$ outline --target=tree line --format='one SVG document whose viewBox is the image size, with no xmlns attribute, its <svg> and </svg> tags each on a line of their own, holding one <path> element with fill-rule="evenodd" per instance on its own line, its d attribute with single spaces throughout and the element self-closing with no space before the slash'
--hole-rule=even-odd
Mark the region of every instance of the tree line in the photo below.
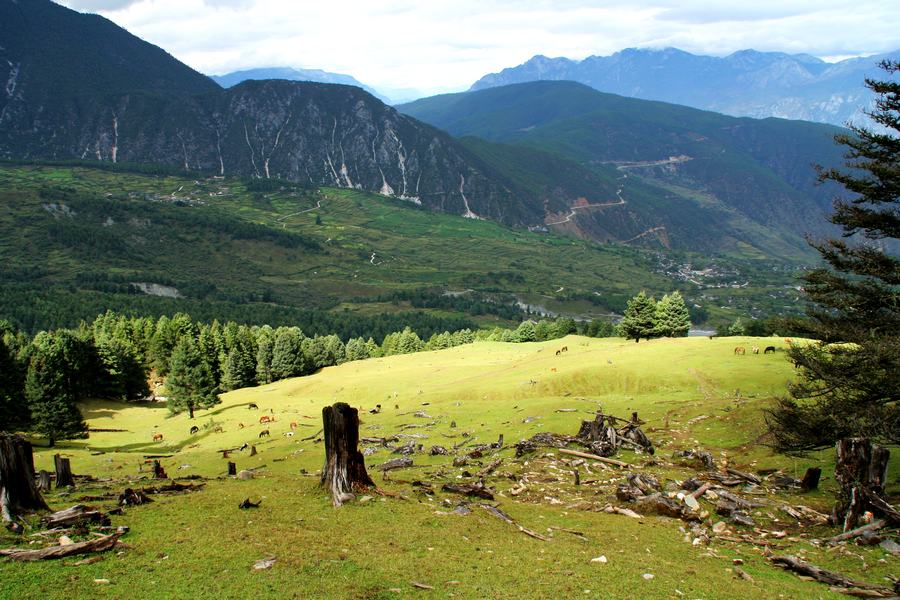
<svg viewBox="0 0 900 600">
<path fill-rule="evenodd" d="M 373 337 L 351 337 L 345 341 L 336 334 L 307 336 L 299 326 L 246 325 L 230 321 L 197 322 L 185 313 L 155 318 L 127 316 L 109 311 L 76 328 L 40 332 L 32 338 L 6 321 L 0 321 L 0 422 L 6 430 L 27 430 L 47 439 L 51 446 L 58 440 L 84 436 L 88 430 L 77 404 L 88 397 L 127 401 L 146 398 L 152 394 L 147 380 L 164 378 L 167 404 L 172 413 L 187 412 L 192 419 L 195 411 L 217 405 L 220 393 L 311 374 L 322 368 L 356 360 L 449 348 L 482 340 L 513 342 L 545 341 L 577 332 L 597 336 L 614 334 L 613 325 L 597 321 L 578 324 L 570 318 L 523 322 L 514 329 L 437 331 L 425 340 L 409 326 L 385 335 L 379 344 Z"/>
</svg>

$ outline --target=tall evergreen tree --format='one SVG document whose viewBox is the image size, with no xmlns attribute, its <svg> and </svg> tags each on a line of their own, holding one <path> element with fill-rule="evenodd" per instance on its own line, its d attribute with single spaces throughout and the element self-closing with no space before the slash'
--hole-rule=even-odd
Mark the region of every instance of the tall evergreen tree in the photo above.
<svg viewBox="0 0 900 600">
<path fill-rule="evenodd" d="M 0 430 L 13 431 L 28 424 L 30 416 L 24 393 L 24 372 L 12 351 L 5 342 L 0 331 Z"/>
<path fill-rule="evenodd" d="M 846 170 L 820 168 L 820 179 L 839 183 L 852 195 L 836 201 L 830 221 L 842 229 L 844 238 L 812 242 L 828 266 L 804 274 L 804 291 L 810 303 L 806 320 L 793 324 L 820 342 L 794 345 L 788 355 L 798 369 L 800 380 L 789 388 L 792 394 L 767 415 L 777 448 L 788 451 L 801 451 L 828 446 L 845 437 L 863 437 L 887 443 L 900 443 L 900 260 L 896 255 L 900 226 L 900 83 L 895 77 L 900 69 L 900 60 L 882 62 L 888 81 L 866 80 L 866 86 L 877 94 L 876 108 L 869 115 L 881 128 L 851 127 L 853 133 L 836 137 L 836 141 L 846 147 Z"/>
<path fill-rule="evenodd" d="M 682 297 L 678 291 L 675 291 L 671 294 L 664 295 L 662 299 L 657 303 L 656 310 L 656 334 L 663 337 L 682 337 L 687 336 L 691 325 L 689 311 Z"/>
<path fill-rule="evenodd" d="M 76 403 L 79 387 L 85 383 L 79 380 L 78 371 L 82 363 L 77 344 L 71 332 L 59 332 L 55 335 L 45 334 L 36 339 L 35 348 L 31 355 L 25 383 L 25 394 L 31 414 L 32 427 L 35 432 L 47 438 L 50 446 L 54 445 L 57 440 L 79 437 L 86 433 L 87 427 Z"/>
<path fill-rule="evenodd" d="M 638 295 L 629 300 L 622 320 L 619 325 L 620 334 L 627 339 L 634 339 L 637 343 L 642 339 L 648 339 L 655 336 L 656 326 L 656 301 L 641 291 Z"/>
<path fill-rule="evenodd" d="M 275 381 L 272 371 L 272 359 L 274 340 L 274 331 L 268 324 L 259 328 L 257 332 L 256 379 L 258 385 L 264 385 Z"/>
<path fill-rule="evenodd" d="M 298 327 L 279 327 L 275 332 L 274 341 L 272 349 L 272 358 L 271 369 L 273 380 L 277 380 L 304 375 L 308 372 L 307 362 L 303 350 L 304 335 Z"/>
<path fill-rule="evenodd" d="M 193 418 L 195 409 L 211 407 L 219 402 L 218 391 L 212 367 L 209 363 L 192 337 L 185 336 L 176 345 L 171 356 L 169 374 L 165 383 L 169 393 L 168 407 L 174 414 L 186 410 L 189 414 L 189 418 Z"/>
</svg>

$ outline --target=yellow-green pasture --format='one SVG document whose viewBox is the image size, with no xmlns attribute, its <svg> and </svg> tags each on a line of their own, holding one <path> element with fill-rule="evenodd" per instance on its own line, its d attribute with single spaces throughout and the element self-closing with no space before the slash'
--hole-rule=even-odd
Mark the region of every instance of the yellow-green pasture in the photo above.
<svg viewBox="0 0 900 600">
<path fill-rule="evenodd" d="M 781 338 L 690 338 L 634 342 L 571 336 L 550 342 L 525 344 L 479 343 L 447 350 L 348 363 L 311 376 L 225 394 L 220 405 L 189 420 L 186 415 L 170 416 L 165 408 L 90 402 L 83 409 L 91 428 L 124 431 L 92 433 L 89 439 L 67 442 L 54 449 L 36 448 L 35 467 L 50 469 L 54 451 L 71 457 L 74 472 L 114 480 L 80 485 L 74 492 L 47 495 L 54 508 L 75 504 L 79 496 L 149 484 L 144 455 L 173 455 L 160 460 L 170 476 L 199 475 L 212 478 L 199 493 L 157 497 L 153 504 L 125 509 L 112 523 L 130 525 L 126 549 L 91 565 L 73 566 L 78 558 L 35 564 L 0 563 L 0 598 L 574 598 L 757 598 L 840 597 L 821 584 L 806 582 L 766 564 L 759 547 L 747 544 L 691 545 L 678 520 L 651 516 L 638 520 L 595 510 L 611 502 L 620 471 L 595 469 L 578 488 L 556 468 L 546 473 L 546 485 L 516 497 L 508 493 L 519 473 L 555 463 L 540 453 L 514 462 L 513 443 L 541 431 L 574 434 L 596 408 L 625 417 L 637 410 L 658 450 L 659 465 L 647 464 L 649 457 L 622 451 L 619 457 L 668 481 L 691 475 L 691 469 L 673 470 L 670 457 L 675 449 L 703 448 L 740 469 L 780 468 L 797 477 L 814 464 L 831 473 L 830 452 L 796 460 L 776 455 L 765 447 L 762 411 L 793 376 Z M 394 457 L 385 448 L 366 458 L 372 478 L 388 495 L 374 493 L 335 510 L 317 484 L 325 449 L 314 439 L 321 426 L 321 408 L 339 400 L 361 408 L 361 436 L 418 435 L 426 453 L 414 455 L 415 467 L 383 475 L 371 467 Z M 500 434 L 505 436 L 504 463 L 487 482 L 497 490 L 499 506 L 524 526 L 550 539 L 531 538 L 475 505 L 469 515 L 449 514 L 460 498 L 440 492 L 441 481 L 455 480 L 462 469 L 451 467 L 452 456 L 427 456 L 429 446 L 495 442 Z M 898 560 L 875 548 L 852 548 L 849 554 L 821 550 L 808 540 L 830 534 L 824 529 L 802 530 L 776 508 L 781 504 L 803 504 L 827 510 L 831 481 L 826 477 L 823 491 L 806 496 L 769 495 L 765 528 L 790 530 L 780 549 L 873 583 L 898 570 Z M 228 459 L 242 469 L 258 469 L 252 481 L 224 478 Z M 753 582 L 734 577 L 732 559 L 741 557 Z M 255 443 L 258 455 L 238 450 L 225 460 L 219 450 Z M 434 481 L 434 496 L 414 491 L 413 480 Z M 254 571 L 253 562 L 271 555 L 278 560 L 269 570 Z M 240 511 L 237 504 L 246 497 L 263 502 L 259 509 Z M 3 545 L 22 544 L 4 532 Z M 775 355 L 761 353 L 768 344 L 779 348 Z M 275 423 L 259 425 L 262 416 L 275 417 Z M 735 346 L 745 346 L 747 355 L 734 355 Z M 367 412 L 380 403 L 380 414 Z M 415 588 L 413 581 L 435 588 Z M 603 555 L 608 562 L 590 562 Z"/>
</svg>

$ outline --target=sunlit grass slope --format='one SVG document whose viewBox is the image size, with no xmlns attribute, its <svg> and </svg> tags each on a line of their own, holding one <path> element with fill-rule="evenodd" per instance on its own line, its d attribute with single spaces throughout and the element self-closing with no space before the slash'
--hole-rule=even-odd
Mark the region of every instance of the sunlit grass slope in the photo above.
<svg viewBox="0 0 900 600">
<path fill-rule="evenodd" d="M 516 461 L 511 445 L 540 431 L 574 434 L 597 407 L 624 417 L 637 410 L 657 448 L 658 466 L 626 450 L 618 456 L 663 480 L 682 479 L 694 472 L 670 464 L 673 450 L 702 446 L 742 470 L 780 467 L 797 476 L 810 464 L 830 469 L 828 453 L 798 461 L 777 456 L 756 442 L 763 432 L 762 410 L 794 376 L 783 352 L 784 340 L 753 338 L 655 340 L 638 344 L 618 339 L 597 340 L 572 336 L 551 342 L 528 344 L 479 343 L 442 351 L 348 363 L 311 376 L 225 394 L 220 405 L 192 420 L 162 409 L 97 402 L 84 406 L 91 428 L 125 430 L 92 433 L 90 439 L 66 443 L 55 450 L 71 456 L 74 472 L 115 479 L 107 483 L 86 484 L 70 495 L 49 494 L 54 508 L 74 504 L 80 495 L 135 486 L 145 455 L 173 455 L 160 460 L 171 476 L 223 477 L 227 466 L 218 450 L 255 443 L 259 454 L 231 453 L 239 469 L 258 469 L 255 480 L 215 479 L 197 493 L 159 498 L 152 504 L 128 509 L 113 524 L 129 524 L 128 549 L 93 565 L 72 566 L 76 559 L 29 565 L 0 563 L 0 598 L 444 598 L 672 598 L 725 598 L 832 597 L 826 586 L 802 581 L 768 565 L 752 545 L 693 545 L 685 541 L 680 521 L 655 516 L 637 520 L 595 511 L 614 499 L 618 471 L 582 472 L 583 484 L 576 488 L 562 463 L 544 457 L 546 450 Z M 381 403 L 381 414 L 361 413 L 361 436 L 412 435 L 425 446 L 412 468 L 383 475 L 372 467 L 395 456 L 383 448 L 365 459 L 372 477 L 390 496 L 377 495 L 335 509 L 317 484 L 325 449 L 312 439 L 321 427 L 321 407 L 342 400 L 367 411 Z M 448 514 L 460 498 L 439 491 L 441 482 L 456 479 L 463 469 L 451 467 L 452 457 L 426 455 L 431 445 L 493 442 L 505 436 L 504 462 L 488 482 L 497 490 L 499 505 L 522 525 L 550 538 L 545 542 L 527 536 L 476 506 L 470 515 Z M 819 550 L 800 537 L 786 545 L 813 561 L 876 583 L 898 566 L 880 550 L 856 549 L 867 565 Z M 799 498 L 778 494 L 770 498 L 772 519 L 784 518 L 777 505 L 801 503 L 826 510 L 830 479 L 824 491 Z M 520 496 L 509 495 L 515 477 L 527 470 L 541 471 L 541 485 Z M 736 346 L 778 346 L 776 354 L 734 356 Z M 36 468 L 51 468 L 53 450 L 38 448 Z M 754 581 L 735 578 L 730 568 L 737 556 Z M 253 562 L 270 555 L 279 559 L 270 570 L 255 572 Z M 241 512 L 236 505 L 246 497 L 263 502 L 259 509 Z M 414 480 L 434 483 L 435 495 L 414 492 Z M 277 419 L 267 427 L 257 422 L 266 414 Z M 793 527 L 784 520 L 764 525 L 773 528 Z M 433 586 L 434 590 L 412 588 L 411 581 Z M 202 426 L 200 434 L 189 435 L 191 424 Z M 589 559 L 603 555 L 609 563 L 591 563 Z M 293 437 L 287 437 L 292 422 L 299 424 Z M 163 433 L 163 442 L 151 441 L 155 432 Z M 257 437 L 264 426 L 271 438 Z"/>
</svg>

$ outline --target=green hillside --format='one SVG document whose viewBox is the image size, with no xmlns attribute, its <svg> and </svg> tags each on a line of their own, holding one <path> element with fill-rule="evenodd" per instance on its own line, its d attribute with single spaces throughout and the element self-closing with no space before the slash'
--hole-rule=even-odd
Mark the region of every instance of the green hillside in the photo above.
<svg viewBox="0 0 900 600">
<path fill-rule="evenodd" d="M 817 185 L 813 164 L 836 165 L 841 161 L 840 150 L 831 139 L 841 129 L 830 126 L 796 121 L 737 118 L 671 104 L 634 99 L 599 92 L 578 83 L 542 81 L 428 98 L 398 107 L 404 112 L 460 136 L 471 136 L 551 152 L 592 169 L 616 169 L 644 182 L 646 193 L 632 194 L 627 210 L 669 230 L 668 243 L 675 247 L 697 244 L 698 239 L 720 251 L 735 251 L 735 239 L 766 253 L 773 238 L 782 238 L 791 249 L 781 248 L 771 254 L 802 260 L 805 250 L 802 238 L 807 233 L 818 235 L 828 231 L 824 215 L 829 210 L 834 188 Z M 579 215 L 578 224 L 590 235 L 604 224 Z M 679 229 L 677 221 L 689 205 L 691 228 Z"/>
<path fill-rule="evenodd" d="M 772 468 L 797 478 L 811 465 L 832 469 L 832 452 L 791 460 L 755 443 L 764 428 L 761 411 L 793 375 L 780 339 L 747 338 L 655 340 L 636 344 L 619 339 L 593 340 L 573 336 L 547 343 L 510 344 L 482 342 L 443 351 L 351 362 L 310 376 L 225 394 L 222 403 L 190 420 L 183 414 L 171 417 L 162 406 L 90 402 L 82 406 L 92 432 L 89 439 L 64 442 L 54 449 L 36 447 L 35 468 L 50 469 L 54 451 L 70 457 L 74 473 L 98 477 L 98 481 L 79 480 L 75 492 L 53 491 L 46 496 L 54 509 L 85 502 L 109 510 L 122 489 L 152 486 L 143 456 L 157 454 L 170 477 L 202 476 L 200 492 L 153 496 L 152 504 L 125 507 L 111 524 L 128 526 L 127 547 L 107 554 L 99 563 L 71 566 L 82 557 L 32 563 L 0 562 L 0 597 L 27 600 L 66 598 L 281 598 L 295 593 L 305 598 L 487 597 L 496 598 L 624 597 L 657 598 L 841 598 L 822 584 L 803 580 L 768 563 L 762 550 L 803 556 L 807 561 L 869 583 L 887 585 L 884 578 L 896 572 L 897 560 L 876 546 L 847 546 L 844 553 L 812 541 L 834 534 L 835 529 L 802 524 L 782 510 L 798 504 L 828 512 L 834 480 L 823 477 L 822 490 L 808 494 L 774 488 L 769 477 L 750 497 L 742 485 L 729 490 L 766 506 L 751 511 L 756 528 L 737 525 L 714 513 L 715 500 L 700 498 L 707 515 L 697 524 L 651 514 L 638 519 L 602 511 L 605 506 L 630 507 L 614 495 L 627 473 L 651 474 L 670 490 L 689 477 L 707 477 L 696 465 L 672 457 L 677 450 L 709 450 L 718 464 L 755 474 Z M 322 407 L 340 400 L 361 408 L 361 436 L 402 436 L 423 446 L 412 467 L 383 474 L 374 467 L 398 455 L 376 443 L 364 444 L 369 472 L 384 495 L 371 491 L 335 510 L 317 482 L 325 451 L 318 436 Z M 624 450 L 616 456 L 632 466 L 623 471 L 594 462 L 578 464 L 549 447 L 517 457 L 514 444 L 539 432 L 572 433 L 601 406 L 608 413 L 625 416 L 637 410 L 657 451 L 653 457 Z M 440 491 L 443 484 L 476 481 L 469 476 L 499 457 L 503 461 L 484 481 L 496 491 L 494 504 L 543 540 L 528 536 L 478 505 L 487 501 Z M 495 442 L 502 433 L 506 445 L 458 467 L 451 463 L 476 445 Z M 733 345 L 777 345 L 776 354 L 734 356 Z M 228 460 L 241 469 L 257 469 L 253 480 L 223 478 Z M 247 442 L 259 452 L 235 451 L 225 460 L 220 450 Z M 429 456 L 432 445 L 460 446 L 448 456 Z M 272 568 L 256 571 L 252 564 L 268 556 L 277 558 Z M 0 529 L 3 548 L 22 542 Z M 238 510 L 243 499 L 262 502 L 258 509 Z M 261 414 L 276 418 L 269 426 L 258 425 Z M 716 521 L 725 522 L 725 532 L 712 533 Z M 366 412 L 377 404 L 384 406 L 380 415 Z M 750 578 L 737 578 L 736 563 Z M 467 499 L 469 512 L 456 508 Z M 265 426 L 272 436 L 259 438 Z M 554 354 L 564 344 L 569 352 Z"/>
<path fill-rule="evenodd" d="M 794 291 L 782 288 L 793 280 L 790 271 L 764 260 L 720 260 L 696 255 L 650 253 L 638 249 L 506 228 L 494 223 L 429 212 L 406 202 L 349 190 L 304 188 L 272 182 L 244 183 L 235 179 L 156 176 L 68 166 L 6 166 L 0 167 L 0 314 L 27 329 L 76 324 L 110 308 L 153 316 L 183 310 L 202 320 L 222 319 L 273 324 L 311 321 L 307 310 L 333 315 L 342 326 L 320 331 L 360 335 L 352 319 L 408 311 L 410 302 L 391 296 L 398 292 L 423 292 L 439 298 L 447 291 L 495 302 L 521 302 L 572 315 L 599 316 L 623 310 L 625 300 L 644 288 L 659 295 L 676 288 L 718 322 L 733 319 L 736 314 L 763 314 L 796 310 Z M 479 323 L 499 322 L 486 310 L 425 308 L 434 317 L 476 317 Z M 679 269 L 689 262 L 694 270 L 711 269 L 692 284 Z M 158 284 L 155 294 L 178 294 L 178 298 L 136 293 L 135 284 Z"/>
</svg>

